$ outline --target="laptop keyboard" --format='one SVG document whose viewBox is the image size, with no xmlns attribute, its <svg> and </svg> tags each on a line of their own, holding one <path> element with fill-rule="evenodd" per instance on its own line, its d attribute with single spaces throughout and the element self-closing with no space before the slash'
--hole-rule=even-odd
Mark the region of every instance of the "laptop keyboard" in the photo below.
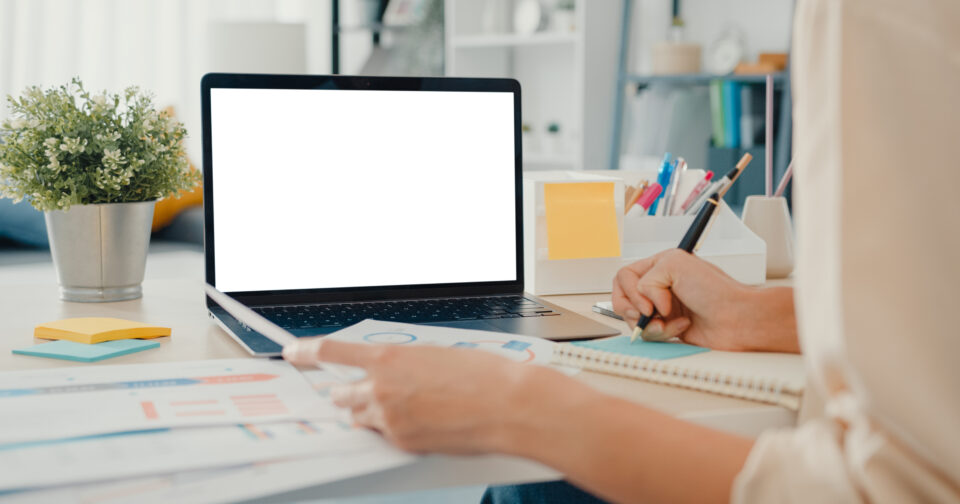
<svg viewBox="0 0 960 504">
<path fill-rule="evenodd" d="M 341 303 L 337 304 L 296 305 L 253 308 L 254 310 L 285 329 L 298 329 L 348 326 L 366 319 L 412 323 L 443 322 L 465 320 L 552 316 L 560 314 L 522 296 L 494 296 L 490 297 L 454 298 Z"/>
</svg>

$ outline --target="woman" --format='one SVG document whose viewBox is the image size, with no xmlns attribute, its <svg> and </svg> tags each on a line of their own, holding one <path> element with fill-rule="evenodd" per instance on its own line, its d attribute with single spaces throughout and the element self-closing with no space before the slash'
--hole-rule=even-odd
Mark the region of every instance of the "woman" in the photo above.
<svg viewBox="0 0 960 504">
<path fill-rule="evenodd" d="M 283 353 L 294 362 L 334 362 L 366 367 L 369 378 L 336 391 L 335 402 L 351 409 L 357 422 L 378 430 L 399 447 L 418 452 L 513 454 L 537 460 L 562 471 L 572 483 L 601 498 L 625 502 L 786 502 L 960 502 L 960 334 L 953 313 L 960 301 L 960 236 L 956 150 L 960 127 L 960 1 L 814 0 L 798 2 L 794 33 L 797 265 L 795 290 L 746 288 L 695 257 L 672 250 L 620 270 L 614 286 L 614 308 L 632 323 L 655 308 L 666 317 L 648 327 L 696 344 L 727 350 L 804 351 L 809 374 L 804 420 L 797 428 L 767 432 L 755 441 L 697 426 L 601 393 L 549 369 L 519 366 L 493 355 L 456 349 L 363 346 L 307 340 Z"/>
</svg>

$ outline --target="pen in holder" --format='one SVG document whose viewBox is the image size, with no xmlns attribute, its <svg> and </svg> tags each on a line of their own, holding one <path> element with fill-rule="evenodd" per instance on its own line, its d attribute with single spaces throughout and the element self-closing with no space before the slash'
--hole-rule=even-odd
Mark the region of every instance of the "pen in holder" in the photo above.
<svg viewBox="0 0 960 504">
<path fill-rule="evenodd" d="M 742 218 L 745 225 L 766 242 L 766 274 L 768 278 L 784 278 L 790 275 L 794 267 L 793 240 L 793 231 L 786 198 L 781 196 L 755 196 L 747 196 L 743 211 Z"/>
</svg>

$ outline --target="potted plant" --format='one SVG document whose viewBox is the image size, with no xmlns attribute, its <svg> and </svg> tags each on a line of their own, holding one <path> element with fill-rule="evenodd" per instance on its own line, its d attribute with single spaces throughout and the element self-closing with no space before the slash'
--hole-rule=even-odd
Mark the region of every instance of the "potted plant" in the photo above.
<svg viewBox="0 0 960 504">
<path fill-rule="evenodd" d="M 51 250 L 60 285 L 61 298 L 70 301 L 116 301 L 140 297 L 154 204 L 157 199 L 168 197 L 195 186 L 199 181 L 199 173 L 190 169 L 182 144 L 186 131 L 181 123 L 154 108 L 151 96 L 132 86 L 120 94 L 101 93 L 93 94 L 86 90 L 79 79 L 74 78 L 71 83 L 46 90 L 30 86 L 20 98 L 7 97 L 12 116 L 0 125 L 0 197 L 29 201 L 37 210 L 44 211 Z"/>
</svg>

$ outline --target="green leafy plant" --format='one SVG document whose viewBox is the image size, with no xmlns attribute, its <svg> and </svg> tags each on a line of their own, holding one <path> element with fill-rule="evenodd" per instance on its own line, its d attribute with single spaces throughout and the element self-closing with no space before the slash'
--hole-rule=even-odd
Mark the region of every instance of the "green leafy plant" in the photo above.
<svg viewBox="0 0 960 504">
<path fill-rule="evenodd" d="M 17 202 L 26 199 L 38 210 L 66 210 L 72 205 L 147 201 L 167 197 L 192 188 L 199 182 L 200 174 L 190 169 L 182 141 L 187 134 L 183 125 L 165 113 L 154 109 L 152 97 L 135 87 L 129 87 L 121 94 L 89 93 L 77 77 L 71 83 L 43 91 L 38 87 L 30 87 L 18 98 L 7 96 L 11 117 L 0 124 L 0 197 L 12 198 Z"/>
</svg>

